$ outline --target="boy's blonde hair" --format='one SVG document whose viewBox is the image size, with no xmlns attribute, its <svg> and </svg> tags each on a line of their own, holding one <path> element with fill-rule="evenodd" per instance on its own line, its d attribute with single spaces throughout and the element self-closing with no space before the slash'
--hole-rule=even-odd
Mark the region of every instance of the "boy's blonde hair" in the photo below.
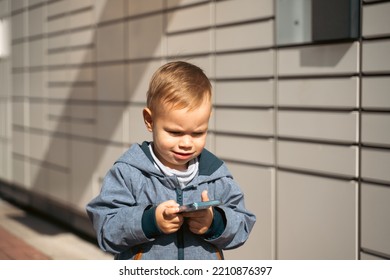
<svg viewBox="0 0 390 280">
<path fill-rule="evenodd" d="M 205 100 L 205 99 L 211 101 L 211 93 L 212 87 L 209 80 L 201 68 L 189 63 L 181 61 L 176 61 L 165 64 L 156 71 L 152 77 L 147 94 L 147 106 L 152 112 L 156 112 L 163 105 L 167 105 L 174 109 L 181 109 L 188 108 L 188 110 L 194 109 L 201 105 Z"/>
</svg>

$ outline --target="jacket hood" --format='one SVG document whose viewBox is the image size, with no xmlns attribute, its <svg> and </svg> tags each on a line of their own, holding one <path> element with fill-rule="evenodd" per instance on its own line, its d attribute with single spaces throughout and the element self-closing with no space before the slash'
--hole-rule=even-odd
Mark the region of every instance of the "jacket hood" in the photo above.
<svg viewBox="0 0 390 280">
<path fill-rule="evenodd" d="M 161 179 L 165 176 L 159 169 L 155 167 L 152 156 L 150 152 L 149 147 L 150 142 L 145 141 L 141 144 L 136 144 L 132 145 L 116 162 L 120 162 L 128 164 L 135 168 Z M 188 185 L 197 185 L 204 182 L 208 181 L 212 181 L 218 179 L 222 177 L 233 177 L 229 171 L 220 159 L 206 149 L 203 149 L 202 153 L 198 156 L 199 164 L 199 175 Z"/>
</svg>

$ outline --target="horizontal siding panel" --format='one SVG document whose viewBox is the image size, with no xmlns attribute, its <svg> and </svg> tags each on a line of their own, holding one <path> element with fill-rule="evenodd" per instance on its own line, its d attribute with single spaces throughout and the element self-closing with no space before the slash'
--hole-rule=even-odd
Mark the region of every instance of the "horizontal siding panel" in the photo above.
<svg viewBox="0 0 390 280">
<path fill-rule="evenodd" d="M 241 50 L 257 48 L 262 47 L 269 47 L 273 45 L 273 23 L 269 21 L 268 22 L 264 22 L 235 26 L 226 27 L 222 28 L 218 28 L 215 33 L 216 41 L 216 51 L 220 51 Z"/>
<path fill-rule="evenodd" d="M 135 0 L 124 0 L 128 2 L 127 6 L 128 8 L 128 15 L 131 16 L 143 14 L 151 12 L 160 11 L 163 9 L 163 0 L 141 0 L 143 1 Z"/>
<path fill-rule="evenodd" d="M 15 157 L 13 157 L 12 160 L 12 172 L 13 178 L 12 182 L 17 185 L 23 188 L 27 188 L 28 178 L 29 178 L 28 174 L 29 170 L 29 164 L 23 159 Z"/>
<path fill-rule="evenodd" d="M 382 3 L 375 5 L 363 6 L 363 19 L 362 32 L 363 36 L 381 36 L 390 34 L 390 17 L 388 16 L 390 13 L 390 3 L 388 2 L 386 3 Z"/>
<path fill-rule="evenodd" d="M 75 83 L 80 82 L 94 82 L 95 80 L 95 68 L 91 67 L 85 67 L 81 68 L 73 68 L 69 70 L 69 82 Z"/>
<path fill-rule="evenodd" d="M 274 169 L 229 162 L 227 162 L 229 168 L 245 195 L 245 205 L 250 211 L 256 215 L 257 221 L 261 221 L 261 223 L 257 222 L 251 232 L 251 234 L 245 245 L 237 249 L 224 251 L 225 259 L 249 259 L 253 260 L 266 259 L 272 259 L 272 215 L 273 211 L 272 198 L 272 191 L 274 184 Z"/>
<path fill-rule="evenodd" d="M 87 64 L 91 63 L 95 61 L 95 50 L 90 48 L 82 48 L 84 49 L 73 50 L 69 52 L 70 63 L 73 64 L 79 64 L 77 65 Z"/>
<path fill-rule="evenodd" d="M 128 142 L 131 143 L 141 143 L 144 141 L 152 141 L 152 134 L 146 129 L 142 113 L 144 106 L 141 106 L 131 105 L 127 108 L 126 113 L 127 111 L 126 117 L 127 115 L 129 126 L 128 124 L 129 129 L 127 131 L 128 135 L 124 135 L 128 137 Z"/>
<path fill-rule="evenodd" d="M 64 120 L 60 118 L 51 118 L 47 121 L 47 125 L 46 130 L 52 132 L 58 133 L 62 133 L 69 134 L 70 130 L 70 122 L 66 120 Z"/>
<path fill-rule="evenodd" d="M 278 164 L 281 166 L 290 168 L 323 173 L 349 176 L 353 177 L 357 176 L 357 147 L 351 147 L 330 145 L 307 143 L 301 143 L 285 141 L 278 141 Z"/>
<path fill-rule="evenodd" d="M 45 103 L 32 103 L 30 104 L 29 105 L 29 123 L 30 127 L 32 127 L 40 129 L 45 129 L 46 127 L 46 122 L 47 114 L 46 110 L 47 108 Z"/>
<path fill-rule="evenodd" d="M 15 96 L 23 96 L 27 95 L 26 88 L 27 90 L 27 74 L 25 73 L 16 73 L 12 74 L 12 95 Z"/>
<path fill-rule="evenodd" d="M 46 64 L 46 59 L 47 47 L 46 40 L 34 40 L 29 43 L 29 49 L 28 47 L 29 55 L 29 66 L 31 67 L 35 67 L 42 66 Z"/>
<path fill-rule="evenodd" d="M 266 51 L 261 51 L 235 54 L 217 55 L 216 58 L 216 72 L 217 78 L 237 78 L 264 77 L 268 77 L 273 76 L 273 55 L 274 53 L 271 49 Z"/>
<path fill-rule="evenodd" d="M 47 154 L 45 160 L 52 164 L 66 168 L 68 168 L 69 167 L 70 157 L 69 153 L 68 155 L 69 147 L 69 139 L 67 138 L 62 137 L 50 136 L 47 141 L 48 141 L 48 145 L 49 145 Z"/>
<path fill-rule="evenodd" d="M 96 124 L 97 132 L 97 136 L 99 139 L 111 141 L 121 143 L 125 141 L 125 134 L 124 130 L 127 126 L 126 120 L 124 117 L 125 105 L 117 106 L 111 106 L 105 105 L 107 106 L 99 106 L 95 107 L 96 113 L 96 118 L 97 126 Z"/>
<path fill-rule="evenodd" d="M 119 22 L 121 23 L 106 26 L 98 27 L 96 31 L 97 37 L 97 41 L 96 39 L 97 44 L 96 49 L 97 47 L 97 60 L 101 61 L 120 60 L 124 58 L 124 52 L 125 54 L 124 45 L 124 22 Z"/>
<path fill-rule="evenodd" d="M 125 95 L 125 66 L 121 64 L 122 65 L 116 65 L 100 66 L 96 68 L 97 78 L 97 84 L 96 88 L 97 92 L 97 99 L 100 100 L 123 101 L 126 100 Z"/>
<path fill-rule="evenodd" d="M 71 135 L 78 136 L 89 138 L 96 138 L 97 131 L 97 126 L 96 121 L 92 121 L 92 119 L 87 118 L 85 119 L 75 119 L 70 122 L 69 123 L 69 131 Z"/>
<path fill-rule="evenodd" d="M 56 116 L 70 117 L 71 115 L 71 106 L 65 102 L 55 102 L 47 104 L 47 111 L 49 116 Z M 50 121 L 50 117 L 48 118 Z"/>
<path fill-rule="evenodd" d="M 211 4 L 204 4 L 206 5 L 201 5 L 188 8 L 175 10 L 166 14 L 166 32 L 170 33 L 171 32 L 175 32 L 188 30 L 202 28 L 207 28 L 211 26 Z"/>
<path fill-rule="evenodd" d="M 175 0 L 168 0 L 166 1 L 167 7 L 171 8 L 185 6 L 189 5 L 194 4 L 205 2 L 207 2 L 210 0 L 183 0 L 179 1 Z M 139 0 L 135 0 L 133 1 L 137 1 Z M 154 0 L 150 0 L 148 1 L 152 1 Z"/>
<path fill-rule="evenodd" d="M 84 30 L 76 32 L 70 33 L 69 36 L 69 46 L 83 46 L 93 44 L 95 43 L 95 34 L 94 29 L 87 29 L 89 30 Z"/>
<path fill-rule="evenodd" d="M 216 131 L 221 132 L 241 133 L 257 135 L 269 135 L 273 134 L 273 124 L 274 114 L 273 110 L 238 109 L 224 109 L 218 108 L 214 110 L 215 116 Z"/>
<path fill-rule="evenodd" d="M 47 25 L 48 31 L 50 33 L 59 32 L 64 31 L 70 29 L 70 25 L 71 25 L 70 21 L 70 17 L 66 16 L 65 17 L 61 17 L 50 20 Z"/>
<path fill-rule="evenodd" d="M 222 24 L 233 23 L 237 22 L 270 17 L 274 15 L 274 9 L 273 11 L 274 4 L 272 0 L 265 0 L 261 1 L 255 0 L 233 0 L 229 1 L 220 1 L 216 2 L 216 25 Z"/>
<path fill-rule="evenodd" d="M 278 83 L 278 103 L 280 106 L 303 107 L 337 108 L 354 108 L 358 107 L 358 78 L 344 78 L 342 79 L 315 79 L 293 80 L 280 80 Z"/>
<path fill-rule="evenodd" d="M 240 81 L 216 82 L 215 87 L 215 104 L 218 105 L 245 106 L 272 106 L 274 102 L 273 97 L 274 80 L 266 80 L 264 81 Z"/>
<path fill-rule="evenodd" d="M 133 59 L 144 58 L 148 58 L 162 55 L 162 53 L 165 41 L 162 40 L 163 36 L 163 30 L 161 26 L 163 25 L 163 15 L 157 15 L 155 16 L 150 16 L 134 20 L 129 21 L 127 24 L 128 31 L 127 42 L 127 48 L 126 53 L 127 57 Z"/>
<path fill-rule="evenodd" d="M 356 195 L 357 187 L 355 182 L 337 180 L 326 178 L 282 172 L 278 172 L 277 205 L 276 214 L 277 229 L 276 238 L 278 259 L 316 259 L 320 260 L 331 259 L 356 259 L 357 229 Z"/>
<path fill-rule="evenodd" d="M 3 103 L 7 103 L 8 99 L 12 94 L 11 88 L 12 80 L 12 73 L 10 72 L 11 62 L 9 59 L 7 60 L 3 60 L 0 64 L 0 74 L 1 72 L 0 78 L 0 82 L 2 86 L 2 90 L 0 92 L 0 101 Z"/>
<path fill-rule="evenodd" d="M 9 113 L 12 112 L 9 110 L 10 102 L 1 100 L 3 98 L 0 98 L 0 139 L 0 143 L 6 143 L 10 135 L 11 120 L 10 117 L 11 117 Z"/>
<path fill-rule="evenodd" d="M 363 42 L 363 49 L 362 64 L 363 72 L 367 73 L 371 72 L 375 72 L 390 71 L 390 56 L 388 55 L 390 52 L 390 40 L 384 40 L 380 41 L 373 41 Z"/>
<path fill-rule="evenodd" d="M 0 140 L 0 178 L 4 181 L 11 181 L 12 177 L 11 172 L 12 163 L 11 165 L 11 158 L 12 148 L 10 143 L 2 142 Z"/>
<path fill-rule="evenodd" d="M 226 136 L 216 135 L 215 138 L 216 147 L 215 151 L 218 156 L 225 159 L 235 160 L 249 163 L 264 164 L 270 165 L 274 164 L 274 158 L 273 153 L 274 141 L 270 140 L 250 138 L 231 136 Z"/>
<path fill-rule="evenodd" d="M 97 23 L 107 21 L 123 18 L 127 12 L 125 8 L 125 2 L 129 3 L 129 6 L 138 6 L 133 3 L 130 3 L 133 1 L 123 0 L 117 0 L 115 1 L 94 1 L 95 16 L 95 20 Z M 137 1 L 141 4 L 148 1 Z"/>
<path fill-rule="evenodd" d="M 25 7 L 27 7 L 28 4 L 27 1 L 20 0 L 18 1 L 19 0 L 14 1 L 16 0 L 12 1 L 12 4 L 11 1 L 9 1 L 11 5 L 12 9 L 12 11 L 17 11 L 15 10 L 21 9 Z"/>
<path fill-rule="evenodd" d="M 169 56 L 177 56 L 190 54 L 205 53 L 211 53 L 211 31 L 205 29 L 205 31 L 186 33 L 187 34 L 182 34 L 167 36 L 167 52 Z"/>
<path fill-rule="evenodd" d="M 70 128 L 70 124 L 68 120 L 71 116 L 70 111 L 70 107 L 65 102 L 63 103 L 56 103 L 48 104 L 47 107 L 47 114 L 46 125 L 47 125 L 45 129 L 52 132 L 69 133 Z"/>
<path fill-rule="evenodd" d="M 70 70 L 68 69 L 50 69 L 50 71 L 48 71 L 48 82 L 50 83 L 61 82 L 65 82 L 69 81 Z M 58 63 L 59 60 L 63 61 L 62 60 L 66 59 L 63 57 L 59 58 L 56 59 L 58 59 L 55 63 Z M 49 93 L 50 95 L 50 90 L 52 89 L 49 89 Z M 49 60 L 50 62 L 50 58 L 49 56 Z M 53 65 L 54 63 L 54 61 L 53 60 Z M 67 59 L 68 61 L 68 58 Z"/>
<path fill-rule="evenodd" d="M 28 49 L 28 44 L 26 43 L 19 43 L 21 44 L 13 45 L 11 55 L 12 63 L 12 67 L 14 68 L 18 67 L 23 67 L 28 66 L 28 59 L 27 55 Z"/>
<path fill-rule="evenodd" d="M 56 186 L 57 185 L 62 185 L 65 183 L 63 182 L 49 182 L 49 175 L 51 170 L 44 165 L 40 162 L 38 162 L 32 161 L 28 163 L 28 173 L 29 177 L 28 188 L 29 189 L 36 193 L 38 193 L 44 196 L 49 196 L 50 198 L 50 190 Z M 49 183 L 54 183 L 54 185 L 49 185 Z M 30 205 L 34 203 L 30 201 Z M 66 186 L 65 189 L 66 191 Z"/>
<path fill-rule="evenodd" d="M 128 84 L 127 85 L 126 92 L 128 100 L 134 102 L 142 102 L 146 103 L 146 95 L 149 85 L 150 80 L 153 74 L 161 65 L 161 61 L 148 61 L 150 62 L 132 63 L 128 64 L 127 69 L 128 74 L 124 77 Z"/>
<path fill-rule="evenodd" d="M 70 1 L 69 4 L 70 5 L 69 9 L 72 11 L 83 9 L 90 8 L 94 7 L 93 6 L 93 0 L 82 0 L 80 1 Z"/>
<path fill-rule="evenodd" d="M 201 68 L 209 79 L 213 80 L 214 79 L 215 71 L 215 60 L 213 56 L 206 55 L 202 56 L 195 56 L 191 58 L 186 59 L 184 60 L 195 65 Z M 173 57 L 172 60 L 175 60 Z"/>
<path fill-rule="evenodd" d="M 89 9 L 83 12 L 72 14 L 70 16 L 70 26 L 73 30 L 74 29 L 82 27 L 92 27 L 94 23 L 94 14 L 93 9 Z M 80 3 L 84 1 L 82 1 L 73 1 L 70 3 Z"/>
<path fill-rule="evenodd" d="M 38 72 L 30 72 L 29 75 L 29 82 L 30 96 L 39 97 L 45 97 L 47 94 L 47 73 L 45 72 L 40 72 L 36 71 Z"/>
<path fill-rule="evenodd" d="M 349 74 L 358 72 L 358 43 L 345 43 L 341 44 L 328 45 L 314 46 L 308 46 L 278 50 L 279 57 L 278 62 L 278 71 L 279 75 L 310 75 L 331 74 L 333 75 L 347 73 Z"/>
<path fill-rule="evenodd" d="M 22 102 L 13 102 L 11 106 L 13 107 L 11 108 L 12 114 L 12 119 L 11 117 L 12 124 L 10 125 L 15 125 L 24 126 L 24 125 L 28 120 L 28 116 L 27 118 L 28 112 L 26 103 Z"/>
<path fill-rule="evenodd" d="M 61 52 L 57 53 L 52 53 L 48 54 L 47 61 L 48 66 L 61 66 L 68 65 L 69 63 L 69 53 L 67 52 Z M 65 72 L 68 70 L 64 69 L 56 70 Z"/>
<path fill-rule="evenodd" d="M 95 119 L 96 115 L 96 107 L 92 104 L 71 104 L 73 105 L 68 105 L 69 112 L 69 116 L 75 120 L 83 121 L 87 122 L 91 122 Z"/>
<path fill-rule="evenodd" d="M 70 187 L 69 189 L 70 183 L 70 178 L 68 173 L 66 173 L 53 169 L 51 169 L 46 171 L 47 172 L 47 176 L 46 177 L 47 183 L 44 185 L 45 189 L 44 193 L 52 198 L 56 199 L 58 201 L 63 201 L 65 197 L 69 197 Z M 40 172 L 41 174 L 45 169 L 41 169 Z M 46 211 L 52 211 L 51 209 L 47 209 Z M 46 187 L 49 186 L 51 187 Z"/>
<path fill-rule="evenodd" d="M 68 34 L 64 34 L 60 33 L 59 35 L 53 36 L 47 38 L 48 49 L 49 51 L 55 49 L 62 48 L 60 49 L 67 47 L 70 43 L 70 35 Z"/>
<path fill-rule="evenodd" d="M 364 183 L 362 184 L 361 199 L 361 247 L 389 255 L 390 255 L 390 225 L 389 221 L 390 213 L 390 187 L 381 186 Z"/>
<path fill-rule="evenodd" d="M 29 145 L 30 135 L 26 133 L 28 132 L 14 130 L 12 133 L 13 135 L 12 141 L 13 147 L 13 152 L 18 154 L 21 155 L 27 155 L 29 149 Z"/>
<path fill-rule="evenodd" d="M 70 9 L 70 3 L 67 1 L 56 1 L 54 2 L 49 2 L 47 5 L 47 12 L 49 17 L 58 15 L 64 13 L 68 12 Z"/>
<path fill-rule="evenodd" d="M 356 113 L 332 112 L 305 112 L 283 111 L 278 111 L 278 125 L 279 135 L 285 137 L 304 138 L 308 139 L 332 141 L 355 142 L 357 141 L 357 126 L 358 116 Z"/>
<path fill-rule="evenodd" d="M 96 172 L 96 178 L 97 182 L 96 182 L 99 187 L 99 188 L 94 189 L 94 196 L 98 195 L 100 192 L 100 186 L 102 182 L 103 179 L 107 173 L 107 172 L 113 165 L 117 160 L 127 149 L 127 148 L 103 144 L 96 143 L 95 145 L 96 149 L 96 153 L 98 154 L 100 159 L 97 163 Z"/>
<path fill-rule="evenodd" d="M 379 256 L 370 255 L 372 254 L 367 254 L 363 252 L 361 252 L 360 255 L 360 260 L 384 260 L 382 261 L 386 260 L 386 259 L 378 257 Z"/>
<path fill-rule="evenodd" d="M 390 145 L 390 113 L 384 114 L 386 113 L 362 113 L 362 142 L 366 144 L 373 144 Z"/>
<path fill-rule="evenodd" d="M 390 174 L 389 170 L 390 162 L 390 151 L 388 150 L 375 149 L 363 148 L 361 158 L 361 170 L 362 175 L 361 175 L 363 179 L 372 180 L 382 182 L 390 183 Z"/>
<path fill-rule="evenodd" d="M 83 100 L 89 100 L 87 101 L 95 100 L 96 96 L 96 90 L 94 86 L 90 84 L 88 85 L 80 85 L 78 86 L 74 85 L 70 88 L 69 95 L 69 100 L 78 100 L 76 101 Z M 90 83 L 95 83 L 91 81 Z"/>
<path fill-rule="evenodd" d="M 49 87 L 48 90 L 47 95 L 51 98 L 57 99 L 58 100 L 62 100 L 66 99 L 70 96 L 71 92 L 71 88 L 69 87 Z"/>
<path fill-rule="evenodd" d="M 29 18 L 28 23 L 29 21 L 28 28 L 29 36 L 35 36 L 40 35 L 46 32 L 46 8 L 47 7 L 44 6 L 30 10 L 29 14 Z"/>
<path fill-rule="evenodd" d="M 76 210 L 83 210 L 82 204 L 86 205 L 92 196 L 94 174 L 95 166 L 92 167 L 91 162 L 96 163 L 99 159 L 94 143 L 72 139 L 69 146 L 70 163 L 71 169 L 70 167 L 69 185 L 67 189 L 69 195 L 63 197 L 61 202 Z"/>
<path fill-rule="evenodd" d="M 0 17 L 2 18 L 9 14 L 10 12 L 10 6 L 12 5 L 9 5 L 9 1 L 0 1 Z"/>
<path fill-rule="evenodd" d="M 362 79 L 362 104 L 363 108 L 368 109 L 390 109 L 390 90 L 389 92 L 390 84 L 390 77 L 366 77 Z"/>
<path fill-rule="evenodd" d="M 26 37 L 27 31 L 25 27 L 27 20 L 27 13 L 18 13 L 20 14 L 13 15 L 11 18 L 11 27 L 12 25 L 11 34 L 11 38 L 12 40 L 19 39 L 25 37 Z"/>
</svg>

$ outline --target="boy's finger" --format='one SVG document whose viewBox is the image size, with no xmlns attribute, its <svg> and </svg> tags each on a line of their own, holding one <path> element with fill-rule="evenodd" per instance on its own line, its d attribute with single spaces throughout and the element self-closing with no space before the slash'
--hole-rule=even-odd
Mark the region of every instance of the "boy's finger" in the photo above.
<svg viewBox="0 0 390 280">
<path fill-rule="evenodd" d="M 171 217 L 178 213 L 179 209 L 178 207 L 167 207 L 169 208 L 165 208 L 163 212 L 164 217 Z"/>
<path fill-rule="evenodd" d="M 189 212 L 185 212 L 181 215 L 183 215 L 183 217 L 190 218 L 195 218 L 202 217 L 208 214 L 207 209 L 203 209 L 205 210 L 201 210 Z"/>
<path fill-rule="evenodd" d="M 204 190 L 201 194 L 201 200 L 202 202 L 209 201 L 208 195 L 208 191 L 206 190 Z"/>
</svg>

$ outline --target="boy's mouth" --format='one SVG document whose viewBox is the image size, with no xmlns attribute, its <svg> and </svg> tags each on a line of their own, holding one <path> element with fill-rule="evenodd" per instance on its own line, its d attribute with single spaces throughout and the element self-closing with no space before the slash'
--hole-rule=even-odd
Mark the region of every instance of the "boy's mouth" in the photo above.
<svg viewBox="0 0 390 280">
<path fill-rule="evenodd" d="M 181 159 L 183 160 L 191 158 L 193 155 L 193 153 L 184 153 L 174 152 L 175 157 L 179 158 L 177 159 Z"/>
</svg>

